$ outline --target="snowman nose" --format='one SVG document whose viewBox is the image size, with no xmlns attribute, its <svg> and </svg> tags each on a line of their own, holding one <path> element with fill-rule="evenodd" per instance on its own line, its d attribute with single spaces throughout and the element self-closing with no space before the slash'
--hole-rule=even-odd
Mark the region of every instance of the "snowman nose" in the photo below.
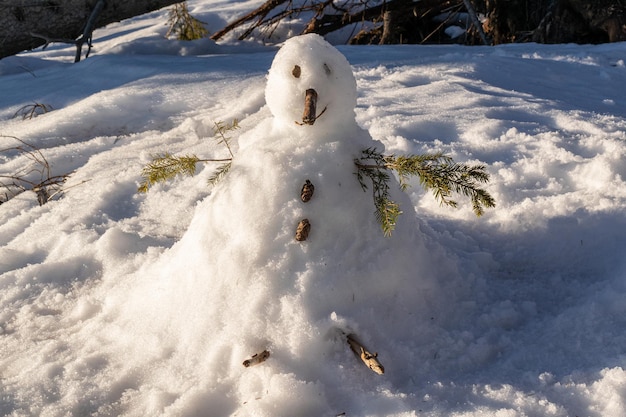
<svg viewBox="0 0 626 417">
<path fill-rule="evenodd" d="M 316 114 L 317 92 L 313 89 L 307 89 L 305 95 L 304 110 L 302 120 L 303 124 L 313 125 L 316 119 Z"/>
<path fill-rule="evenodd" d="M 305 102 L 303 115 L 302 119 L 302 123 L 296 122 L 296 124 L 301 125 L 313 125 L 318 118 L 326 111 L 326 107 L 321 111 L 319 115 L 316 115 L 317 93 L 314 89 L 307 89 L 305 95 Z"/>
</svg>

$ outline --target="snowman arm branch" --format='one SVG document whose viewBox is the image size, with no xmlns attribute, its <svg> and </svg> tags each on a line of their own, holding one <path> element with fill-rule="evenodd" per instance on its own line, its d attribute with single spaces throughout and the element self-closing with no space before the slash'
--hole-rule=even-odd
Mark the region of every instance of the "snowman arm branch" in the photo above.
<svg viewBox="0 0 626 417">
<path fill-rule="evenodd" d="M 167 152 L 163 154 L 154 156 L 151 162 L 144 167 L 141 174 L 144 179 L 138 188 L 138 192 L 145 193 L 154 184 L 168 181 L 179 175 L 193 176 L 195 172 L 197 163 L 222 162 L 226 165 L 230 165 L 232 158 L 221 158 L 201 159 L 194 155 L 175 156 Z"/>
<path fill-rule="evenodd" d="M 397 203 L 390 199 L 389 194 L 389 185 L 390 175 L 386 172 L 388 169 L 380 158 L 376 158 L 376 164 L 362 164 L 356 158 L 354 162 L 357 167 L 357 178 L 364 191 L 368 188 L 364 181 L 364 175 L 371 179 L 372 187 L 372 191 L 375 209 L 375 215 L 377 220 L 380 224 L 384 234 L 387 238 L 392 234 L 399 216 L 402 213 Z M 372 153 L 376 151 L 369 149 L 363 153 Z"/>
<path fill-rule="evenodd" d="M 224 144 L 228 151 L 232 159 L 234 156 L 233 152 L 230 146 L 230 142 L 231 138 L 225 134 L 228 132 L 239 128 L 238 119 L 233 119 L 232 124 L 226 124 L 220 121 L 218 122 L 214 122 L 214 131 L 215 135 L 220 137 L 217 144 Z M 221 160 L 208 160 L 215 162 L 224 162 L 229 160 L 223 159 Z"/>
<path fill-rule="evenodd" d="M 198 162 L 228 162 L 232 161 L 233 158 L 225 158 L 221 159 L 198 159 Z"/>
<path fill-rule="evenodd" d="M 484 209 L 495 207 L 495 201 L 491 195 L 478 184 L 489 182 L 489 176 L 484 165 L 471 165 L 455 163 L 452 158 L 441 153 L 402 156 L 384 155 L 372 147 L 362 151 L 363 156 L 354 160 L 357 170 L 357 177 L 363 189 L 367 188 L 364 182 L 364 176 L 369 177 L 372 181 L 377 217 L 383 228 L 385 235 L 389 235 L 395 226 L 395 221 L 400 212 L 399 208 L 389 197 L 388 188 L 389 175 L 384 171 L 392 170 L 397 173 L 401 189 L 405 190 L 408 186 L 409 177 L 417 176 L 423 188 L 432 191 L 435 197 L 441 204 L 456 207 L 458 203 L 450 198 L 453 192 L 464 195 L 470 198 L 474 213 L 478 216 L 484 215 Z"/>
</svg>

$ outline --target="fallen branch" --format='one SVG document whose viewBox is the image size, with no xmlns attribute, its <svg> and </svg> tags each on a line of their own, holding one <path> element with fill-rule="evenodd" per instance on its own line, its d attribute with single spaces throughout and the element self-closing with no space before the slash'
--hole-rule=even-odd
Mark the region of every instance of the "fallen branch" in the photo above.
<svg viewBox="0 0 626 417">
<path fill-rule="evenodd" d="M 323 36 L 352 24 L 362 24 L 363 30 L 354 37 L 350 35 L 350 43 L 362 43 L 363 39 L 370 38 L 369 43 L 373 43 L 373 39 L 380 38 L 376 43 L 425 43 L 447 26 L 454 13 L 449 13 L 451 9 L 466 9 L 483 43 L 488 44 L 488 40 L 485 36 L 477 16 L 473 2 L 469 0 L 422 0 L 418 1 L 404 0 L 368 1 L 370 0 L 354 1 L 312 0 L 297 4 L 291 0 L 268 0 L 256 9 L 246 14 L 212 35 L 211 39 L 218 40 L 228 33 L 236 29 L 242 29 L 237 39 L 244 40 L 257 29 L 263 38 L 269 39 L 280 23 L 285 20 L 305 16 L 310 16 L 300 34 L 315 33 Z M 431 21 L 433 17 L 447 13 L 449 17 L 431 32 Z"/>
<path fill-rule="evenodd" d="M 211 35 L 210 39 L 217 41 L 226 34 L 236 28 L 247 22 L 257 18 L 259 23 L 256 25 L 260 24 L 267 15 L 270 12 L 276 7 L 286 2 L 288 0 L 269 0 L 261 6 L 253 11 L 238 19 L 232 23 L 228 25 L 221 30 Z"/>
<path fill-rule="evenodd" d="M 82 48 L 85 41 L 88 45 L 88 49 L 85 58 L 89 56 L 92 46 L 92 35 L 98 17 L 105 5 L 105 0 L 98 0 L 93 9 L 88 19 L 81 35 L 76 39 L 50 38 L 41 34 L 31 32 L 30 36 L 41 39 L 45 41 L 43 48 L 45 49 L 50 43 L 66 43 L 76 45 L 75 63 L 80 61 L 82 54 Z"/>
<path fill-rule="evenodd" d="M 420 44 L 424 44 L 426 43 L 433 37 L 452 20 L 461 9 L 464 6 L 460 4 L 456 6 L 455 5 L 456 9 L 453 13 L 453 11 L 449 11 L 447 17 L 433 30 L 426 36 L 421 40 Z"/>
<path fill-rule="evenodd" d="M 82 34 L 77 40 L 76 44 L 77 48 L 75 59 L 75 62 L 79 62 L 81 58 L 81 52 L 83 44 L 87 41 L 88 49 L 85 58 L 88 58 L 92 47 L 92 36 L 95 25 L 98 17 L 105 5 L 105 0 L 98 0 L 91 13 L 86 24 Z"/>
</svg>

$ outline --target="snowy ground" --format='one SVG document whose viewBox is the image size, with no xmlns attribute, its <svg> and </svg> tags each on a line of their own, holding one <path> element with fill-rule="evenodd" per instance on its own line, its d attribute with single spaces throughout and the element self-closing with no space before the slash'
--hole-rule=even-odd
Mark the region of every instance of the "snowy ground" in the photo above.
<svg viewBox="0 0 626 417">
<path fill-rule="evenodd" d="M 142 168 L 157 151 L 221 158 L 226 154 L 213 135 L 214 122 L 239 119 L 241 127 L 232 136 L 260 139 L 260 127 L 271 115 L 264 98 L 266 75 L 277 49 L 252 43 L 216 45 L 209 41 L 187 44 L 164 39 L 166 10 L 110 26 L 95 33 L 92 57 L 72 65 L 73 49 L 59 46 L 0 60 L 0 150 L 16 146 L 15 136 L 40 149 L 56 175 L 72 172 L 62 196 L 40 207 L 33 192 L 25 192 L 0 205 L 0 414 L 11 416 L 259 416 L 495 416 L 616 417 L 626 415 L 626 236 L 626 97 L 625 43 L 594 46 L 522 44 L 493 47 L 430 46 L 338 47 L 352 65 L 358 88 L 356 121 L 392 153 L 443 151 L 459 162 L 486 163 L 492 180 L 487 186 L 498 206 L 477 219 L 462 198 L 458 209 L 442 207 L 416 183 L 408 191 L 416 212 L 404 209 L 423 245 L 411 247 L 389 238 L 390 249 L 402 260 L 415 253 L 415 281 L 401 281 L 389 265 L 378 286 L 363 294 L 372 310 L 392 316 L 402 307 L 419 338 L 407 340 L 404 322 L 379 334 L 363 322 L 356 326 L 378 352 L 387 372 L 381 376 L 371 372 L 333 339 L 304 347 L 297 334 L 310 335 L 358 310 L 347 307 L 323 320 L 319 306 L 292 300 L 292 282 L 257 280 L 253 291 L 223 277 L 194 275 L 201 257 L 209 269 L 241 270 L 227 251 L 246 236 L 229 236 L 212 253 L 194 252 L 191 237 L 210 243 L 213 229 L 190 228 L 226 187 L 214 189 L 206 183 L 215 165 L 199 166 L 196 175 L 153 187 L 146 195 L 136 193 Z M 213 30 L 260 2 L 216 2 L 190 1 L 190 8 Z M 276 353 L 266 363 L 250 369 L 240 365 L 264 339 L 279 339 L 278 328 L 293 326 L 284 343 L 265 346 Z M 332 299 L 334 288 L 303 281 L 311 271 L 301 270 L 299 277 L 303 300 Z M 17 151 L 0 152 L 0 174 L 16 173 L 31 162 Z M 267 241 L 245 243 L 263 247 L 269 259 L 282 259 L 283 249 L 296 247 L 266 235 Z M 30 121 L 12 117 L 20 107 L 36 102 L 55 109 Z M 403 301 L 416 288 L 428 288 L 413 305 L 388 303 L 388 293 Z M 345 227 L 326 241 L 330 248 L 339 248 L 354 231 Z M 342 269 L 333 270 L 334 276 L 363 267 L 341 252 Z M 260 296 L 276 325 L 274 329 L 257 316 Z M 267 333 L 257 338 L 240 333 L 247 324 Z M 289 362 L 318 352 L 325 362 Z M 234 208 L 235 212 L 256 218 L 259 207 Z M 285 154 L 284 171 L 300 171 Z M 223 318 L 237 302 L 242 311 Z M 434 284 L 423 277 L 439 276 Z"/>
</svg>

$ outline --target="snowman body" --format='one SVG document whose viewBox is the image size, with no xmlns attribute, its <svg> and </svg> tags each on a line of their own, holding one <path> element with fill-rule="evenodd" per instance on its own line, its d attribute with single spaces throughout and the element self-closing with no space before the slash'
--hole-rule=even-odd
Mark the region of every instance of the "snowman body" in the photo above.
<svg viewBox="0 0 626 417">
<path fill-rule="evenodd" d="M 229 273 L 207 278 L 235 282 L 244 287 L 262 284 L 275 299 L 279 293 L 298 298 L 312 322 L 327 322 L 331 316 L 350 317 L 353 311 L 362 309 L 369 314 L 357 313 L 366 321 L 372 321 L 377 312 L 372 307 L 377 304 L 399 304 L 396 282 L 419 281 L 415 274 L 416 248 L 424 248 L 411 217 L 412 204 L 402 192 L 396 192 L 393 196 L 407 213 L 401 220 L 393 237 L 386 239 L 376 219 L 371 189 L 363 190 L 356 177 L 355 159 L 368 147 L 383 148 L 356 124 L 354 110 L 356 103 L 356 83 L 349 64 L 343 55 L 316 34 L 291 38 L 279 51 L 269 72 L 265 99 L 274 116 L 240 138 L 240 146 L 228 175 L 199 209 L 188 234 L 199 236 L 185 239 L 193 245 L 200 240 L 206 248 L 200 253 L 214 253 L 217 266 L 235 266 Z M 295 238 L 298 225 L 305 218 L 311 226 L 305 242 Z M 313 120 L 303 120 L 312 112 L 305 108 L 309 90 L 317 92 Z M 301 190 L 308 180 L 314 187 L 313 195 L 307 203 L 301 200 Z M 269 299 L 265 301 L 267 310 L 274 310 L 281 300 Z M 407 250 L 393 253 L 400 240 Z M 296 333 L 292 337 L 310 343 L 305 335 Z M 290 324 L 284 323 L 283 334 L 291 333 Z M 408 306 L 397 305 L 400 310 Z"/>
<path fill-rule="evenodd" d="M 241 136 L 231 170 L 198 207 L 186 235 L 152 268 L 156 277 L 141 289 L 149 300 L 136 307 L 150 331 L 169 342 L 177 363 L 204 372 L 208 390 L 225 391 L 239 403 L 261 396 L 269 403 L 256 402 L 257 415 L 272 415 L 270 392 L 290 387 L 300 396 L 317 397 L 309 414 L 301 409 L 299 415 L 320 415 L 329 411 L 324 404 L 337 402 L 342 394 L 325 391 L 325 381 L 334 387 L 337 378 L 353 379 L 349 384 L 360 385 L 364 376 L 403 378 L 407 355 L 405 347 L 418 337 L 429 317 L 428 297 L 436 288 L 435 257 L 425 246 L 408 197 L 397 189 L 392 196 L 404 212 L 392 237 L 386 238 L 376 220 L 371 188 L 364 191 L 356 178 L 354 161 L 367 147 L 383 148 L 356 124 L 354 110 L 356 103 L 356 84 L 350 66 L 343 55 L 317 35 L 306 35 L 288 40 L 278 53 L 269 72 L 266 99 L 273 116 Z M 350 352 L 345 335 L 355 333 L 372 351 L 377 350 L 387 371 L 385 376 L 374 375 Z M 242 367 L 242 360 L 265 350 L 271 355 L 262 365 L 251 368 Z M 298 224 L 305 218 L 311 225 L 305 241 L 295 239 Z M 308 180 L 315 190 L 308 201 L 302 201 L 301 190 Z M 166 305 L 167 318 L 163 318 L 163 309 L 149 307 Z"/>
</svg>

